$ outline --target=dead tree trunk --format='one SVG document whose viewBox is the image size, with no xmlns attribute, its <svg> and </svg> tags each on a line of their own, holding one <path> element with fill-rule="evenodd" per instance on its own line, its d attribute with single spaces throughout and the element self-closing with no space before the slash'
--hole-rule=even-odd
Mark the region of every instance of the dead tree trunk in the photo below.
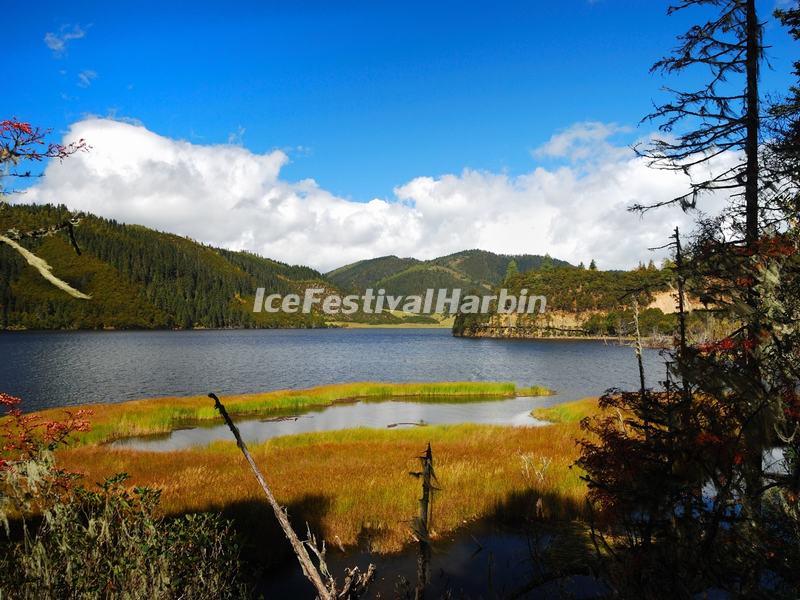
<svg viewBox="0 0 800 600">
<path fill-rule="evenodd" d="M 639 307 L 638 300 L 634 297 L 633 304 L 633 313 L 635 333 L 635 338 L 634 347 L 638 365 L 640 384 L 640 393 L 643 406 L 646 406 L 647 398 L 645 373 L 643 363 L 643 349 L 639 318 Z"/>
<path fill-rule="evenodd" d="M 415 599 L 420 600 L 424 599 L 425 589 L 429 580 L 430 547 L 429 530 L 431 503 L 431 496 L 434 489 L 432 481 L 435 477 L 433 466 L 432 451 L 429 443 L 425 452 L 420 458 L 423 470 L 419 472 L 412 472 L 411 475 L 422 479 L 422 495 L 419 501 L 419 515 L 414 522 L 414 532 L 418 540 L 417 581 L 415 592 Z"/>
<path fill-rule="evenodd" d="M 366 573 L 359 575 L 357 566 L 346 572 L 345 584 L 341 592 L 337 593 L 336 582 L 330 574 L 324 561 L 325 547 L 318 548 L 309 530 L 309 539 L 305 543 L 300 540 L 290 524 L 286 510 L 279 505 L 246 446 L 237 427 L 232 420 L 220 400 L 213 392 L 208 395 L 215 401 L 215 407 L 220 413 L 229 428 L 263 491 L 273 511 L 301 566 L 303 573 L 316 589 L 319 600 L 331 600 L 358 597 L 366 588 L 374 574 L 374 565 L 370 565 Z M 305 546 L 310 546 L 319 559 L 320 564 L 319 568 L 313 563 Z"/>
<path fill-rule="evenodd" d="M 640 395 L 643 411 L 644 409 L 644 428 L 645 436 L 649 438 L 650 416 L 650 408 L 646 385 L 646 380 L 643 362 L 643 348 L 639 318 L 640 314 L 638 299 L 634 297 L 633 302 L 633 318 L 635 338 L 634 347 L 635 353 L 637 360 L 640 383 Z"/>
</svg>

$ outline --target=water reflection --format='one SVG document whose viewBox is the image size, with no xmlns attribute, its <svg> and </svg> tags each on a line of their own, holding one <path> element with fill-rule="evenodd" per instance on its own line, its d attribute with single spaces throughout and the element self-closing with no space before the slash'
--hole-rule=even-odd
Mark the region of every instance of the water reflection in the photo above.
<svg viewBox="0 0 800 600">
<path fill-rule="evenodd" d="M 545 424 L 529 415 L 533 408 L 552 404 L 554 397 L 519 397 L 508 399 L 489 400 L 477 399 L 457 403 L 435 402 L 411 402 L 407 400 L 389 400 L 378 402 L 357 402 L 349 404 L 338 404 L 325 408 L 272 419 L 245 419 L 237 421 L 237 425 L 246 443 L 255 443 L 276 437 L 301 433 L 341 430 L 358 427 L 379 428 L 403 428 L 439 424 L 475 423 L 493 425 L 535 426 Z M 231 440 L 231 434 L 224 424 L 177 429 L 166 435 L 123 439 L 113 443 L 113 447 L 154 451 L 169 451 L 205 445 L 218 440 Z"/>
</svg>

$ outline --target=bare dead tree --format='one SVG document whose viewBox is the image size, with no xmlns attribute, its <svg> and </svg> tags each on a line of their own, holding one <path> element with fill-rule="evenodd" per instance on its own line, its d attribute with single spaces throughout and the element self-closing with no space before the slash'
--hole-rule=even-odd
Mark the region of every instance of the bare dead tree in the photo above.
<svg viewBox="0 0 800 600">
<path fill-rule="evenodd" d="M 684 195 L 647 205 L 635 204 L 631 210 L 644 211 L 657 207 L 676 204 L 685 210 L 697 207 L 699 197 L 707 193 L 722 192 L 745 201 L 743 206 L 733 206 L 745 216 L 744 230 L 747 240 L 758 239 L 759 143 L 760 123 L 759 72 L 764 56 L 762 41 L 762 26 L 756 14 L 755 0 L 681 0 L 667 10 L 670 15 L 691 7 L 712 5 L 719 8 L 712 19 L 692 27 L 678 38 L 679 44 L 670 55 L 655 63 L 650 71 L 673 75 L 701 66 L 710 73 L 704 84 L 696 89 L 685 91 L 666 88 L 674 99 L 657 106 L 643 121 L 659 121 L 659 130 L 665 135 L 645 147 L 637 147 L 638 154 L 648 159 L 654 168 L 685 173 L 689 178 L 689 189 Z M 724 155 L 740 152 L 743 158 L 720 172 L 701 175 L 701 167 Z"/>
<path fill-rule="evenodd" d="M 218 397 L 213 393 L 208 393 L 209 397 L 214 400 L 216 408 L 231 431 L 242 453 L 249 465 L 295 554 L 305 576 L 313 585 L 320 600 L 355 599 L 361 597 L 366 591 L 375 574 L 375 566 L 370 564 L 366 572 L 361 573 L 357 566 L 346 570 L 343 586 L 339 589 L 336 581 L 329 570 L 325 559 L 326 551 L 324 540 L 320 545 L 308 527 L 307 532 L 308 538 L 304 541 L 300 540 L 290 523 L 286 509 L 277 502 L 270 488 L 251 455 L 238 429 Z M 317 558 L 317 565 L 311 560 L 308 550 L 312 551 Z"/>
<path fill-rule="evenodd" d="M 669 75 L 682 74 L 692 69 L 704 69 L 708 75 L 701 86 L 687 91 L 666 88 L 672 99 L 658 106 L 644 120 L 657 122 L 663 135 L 645 147 L 637 147 L 638 154 L 646 158 L 652 168 L 685 173 L 688 178 L 688 191 L 680 196 L 648 205 L 636 204 L 630 210 L 643 212 L 659 206 L 678 205 L 685 211 L 698 207 L 698 199 L 705 194 L 721 194 L 729 198 L 729 210 L 717 220 L 717 229 L 729 228 L 738 237 L 720 249 L 730 252 L 738 251 L 751 256 L 758 252 L 764 207 L 760 205 L 762 191 L 770 185 L 763 185 L 760 143 L 762 121 L 759 82 L 760 69 L 765 57 L 762 35 L 763 25 L 758 19 L 755 0 L 680 0 L 668 9 L 669 14 L 696 7 L 711 7 L 715 9 L 710 19 L 695 25 L 678 37 L 678 44 L 671 54 L 655 63 L 651 70 Z M 746 310 L 734 316 L 744 321 L 743 333 L 754 350 L 745 367 L 753 384 L 752 391 L 756 397 L 747 401 L 758 408 L 746 424 L 749 446 L 745 467 L 750 505 L 757 511 L 760 502 L 756 494 L 762 474 L 761 458 L 767 426 L 769 402 L 756 384 L 763 379 L 755 353 L 760 342 L 762 325 L 759 318 L 760 299 L 757 285 L 734 291 L 740 295 Z M 741 262 L 728 277 L 744 276 L 747 266 Z M 683 347 L 677 358 L 678 366 L 686 355 Z"/>
<path fill-rule="evenodd" d="M 642 406 L 646 408 L 648 401 L 648 396 L 643 358 L 643 347 L 640 326 L 640 315 L 638 299 L 634 296 L 632 303 L 633 311 L 633 319 L 635 339 L 634 342 L 634 350 L 637 361 L 640 384 L 640 393 Z M 650 417 L 645 413 L 644 425 L 645 435 L 648 435 L 648 431 L 650 424 Z"/>
<path fill-rule="evenodd" d="M 431 553 L 429 529 L 432 495 L 436 488 L 432 485 L 436 477 L 433 466 L 432 450 L 429 442 L 425 451 L 419 458 L 422 470 L 418 472 L 410 472 L 412 476 L 422 480 L 422 494 L 419 500 L 419 516 L 413 520 L 413 532 L 418 541 L 417 580 L 415 591 L 415 600 L 422 600 L 425 595 L 425 590 L 430 578 L 429 570 Z"/>
</svg>

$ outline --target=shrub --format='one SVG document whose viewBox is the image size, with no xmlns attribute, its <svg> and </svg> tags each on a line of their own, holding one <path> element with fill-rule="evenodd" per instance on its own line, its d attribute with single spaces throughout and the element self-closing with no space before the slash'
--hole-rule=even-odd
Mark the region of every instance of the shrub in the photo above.
<svg viewBox="0 0 800 600">
<path fill-rule="evenodd" d="M 246 597 L 247 591 L 242 581 L 238 546 L 230 525 L 215 514 L 190 515 L 169 519 L 156 515 L 161 491 L 126 486 L 128 476 L 121 473 L 90 489 L 77 484 L 78 476 L 56 468 L 53 452 L 57 445 L 65 443 L 71 433 L 87 426 L 77 415 L 69 415 L 65 421 L 42 421 L 22 414 L 17 407 L 18 399 L 0 393 L 0 402 L 11 409 L 3 430 L 5 455 L 0 463 L 0 520 L 4 525 L 6 538 L 0 545 L 0 596 L 10 598 L 54 599 L 59 598 L 223 598 Z"/>
</svg>

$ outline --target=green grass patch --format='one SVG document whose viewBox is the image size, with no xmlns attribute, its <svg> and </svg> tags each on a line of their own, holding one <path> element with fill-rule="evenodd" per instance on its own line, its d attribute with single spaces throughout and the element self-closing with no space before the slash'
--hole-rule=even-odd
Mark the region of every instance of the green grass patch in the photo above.
<svg viewBox="0 0 800 600">
<path fill-rule="evenodd" d="M 360 382 L 325 386 L 299 390 L 283 390 L 260 393 L 225 396 L 221 398 L 231 416 L 277 416 L 295 414 L 301 411 L 325 407 L 341 402 L 362 400 L 379 401 L 395 398 L 412 398 L 417 402 L 465 402 L 477 400 L 503 399 L 522 395 L 547 394 L 549 390 L 539 387 L 518 388 L 510 382 L 459 382 L 403 383 Z M 220 419 L 211 401 L 207 396 L 172 397 L 85 406 L 93 412 L 90 418 L 92 427 L 89 432 L 78 435 L 76 442 L 80 444 L 97 444 L 128 437 L 165 433 L 179 427 Z M 51 409 L 41 413 L 44 418 L 53 419 L 61 417 L 65 409 Z"/>
<path fill-rule="evenodd" d="M 553 406 L 537 408 L 531 412 L 531 416 L 537 419 L 554 423 L 575 423 L 580 421 L 584 418 L 596 414 L 599 410 L 596 398 L 587 398 L 576 401 L 559 404 Z"/>
</svg>

